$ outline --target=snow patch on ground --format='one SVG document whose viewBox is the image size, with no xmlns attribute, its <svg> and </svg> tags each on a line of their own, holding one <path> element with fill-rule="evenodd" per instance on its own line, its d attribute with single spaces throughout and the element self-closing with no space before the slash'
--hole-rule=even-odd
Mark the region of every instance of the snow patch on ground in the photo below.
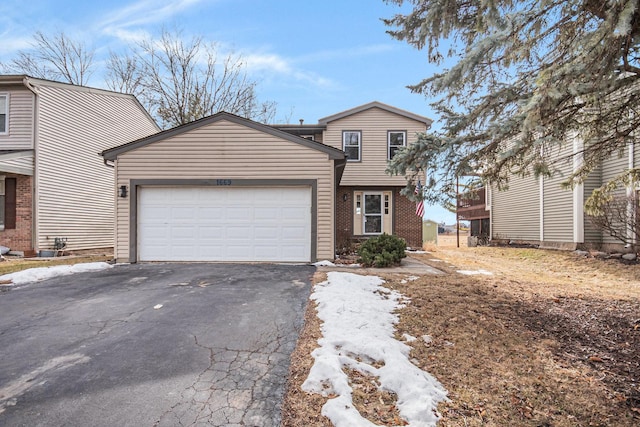
<svg viewBox="0 0 640 427">
<path fill-rule="evenodd" d="M 401 294 L 383 287 L 384 281 L 379 277 L 358 275 L 350 273 L 329 272 L 326 281 L 315 286 L 311 298 L 317 302 L 318 317 L 323 321 L 322 330 L 323 337 L 318 340 L 319 347 L 311 353 L 315 360 L 308 377 L 302 386 L 302 390 L 331 397 L 323 407 L 322 414 L 328 417 L 336 427 L 354 427 L 374 425 L 359 414 L 352 402 L 352 389 L 342 367 L 358 370 L 364 374 L 378 378 L 381 389 L 396 393 L 398 399 L 397 406 L 401 416 L 412 426 L 435 426 L 439 417 L 436 410 L 438 402 L 445 400 L 447 392 L 439 382 L 427 372 L 421 370 L 409 361 L 410 347 L 394 338 L 394 326 L 398 321 L 398 316 L 393 312 L 408 302 Z"/>
<path fill-rule="evenodd" d="M 493 275 L 493 273 L 489 271 L 481 269 L 477 270 L 462 270 L 456 271 L 459 273 L 465 275 L 489 275 L 489 276 Z"/>
<path fill-rule="evenodd" d="M 327 260 L 323 260 L 321 261 L 320 261 L 313 263 L 313 265 L 318 267 L 323 266 L 329 266 L 333 267 L 337 265 L 332 262 Z"/>
<path fill-rule="evenodd" d="M 12 282 L 13 285 L 19 285 L 27 283 L 36 282 L 60 276 L 69 275 L 77 273 L 96 271 L 112 268 L 113 265 L 103 262 L 96 262 L 92 263 L 83 263 L 71 265 L 64 265 L 32 268 L 25 270 L 0 276 L 0 281 Z"/>
<path fill-rule="evenodd" d="M 405 332 L 402 336 L 406 343 L 407 342 L 413 342 L 417 340 L 417 338 L 410 335 L 406 333 Z"/>
</svg>

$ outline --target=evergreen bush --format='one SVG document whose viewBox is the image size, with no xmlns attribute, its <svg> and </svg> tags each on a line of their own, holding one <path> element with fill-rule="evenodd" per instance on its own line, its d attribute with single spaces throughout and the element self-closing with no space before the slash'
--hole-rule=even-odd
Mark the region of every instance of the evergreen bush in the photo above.
<svg viewBox="0 0 640 427">
<path fill-rule="evenodd" d="M 375 267 L 380 268 L 392 266 L 400 264 L 402 258 L 406 257 L 405 248 L 406 250 L 406 243 L 404 239 L 385 233 L 379 236 L 371 238 L 366 241 L 359 247 L 358 252 L 359 257 L 358 262 L 365 267 Z"/>
</svg>

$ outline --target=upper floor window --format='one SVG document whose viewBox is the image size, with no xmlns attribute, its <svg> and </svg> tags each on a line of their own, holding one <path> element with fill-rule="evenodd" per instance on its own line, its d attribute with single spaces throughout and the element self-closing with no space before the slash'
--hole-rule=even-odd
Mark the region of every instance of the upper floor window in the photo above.
<svg viewBox="0 0 640 427">
<path fill-rule="evenodd" d="M 361 131 L 343 131 L 343 150 L 347 156 L 347 161 L 360 161 L 361 153 Z"/>
<path fill-rule="evenodd" d="M 0 134 L 6 134 L 8 131 L 8 103 L 9 105 L 8 98 L 9 98 L 7 94 L 0 94 Z"/>
<path fill-rule="evenodd" d="M 406 131 L 388 131 L 388 160 L 391 160 L 399 149 L 406 146 Z"/>
</svg>

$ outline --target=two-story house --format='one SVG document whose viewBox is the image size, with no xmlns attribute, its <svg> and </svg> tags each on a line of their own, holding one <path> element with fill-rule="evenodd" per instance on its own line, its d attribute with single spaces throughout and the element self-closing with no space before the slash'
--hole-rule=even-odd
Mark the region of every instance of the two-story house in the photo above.
<svg viewBox="0 0 640 427">
<path fill-rule="evenodd" d="M 421 218 L 415 215 L 415 204 L 399 193 L 405 182 L 404 177 L 388 176 L 385 172 L 387 161 L 396 151 L 414 139 L 417 132 L 424 132 L 432 120 L 377 102 L 373 102 L 320 120 L 318 124 L 269 126 L 223 112 L 106 150 L 102 154 L 106 163 L 115 167 L 118 197 L 116 203 L 116 260 L 124 262 L 151 261 L 269 261 L 304 262 L 334 258 L 336 247 L 351 239 L 378 235 L 384 232 L 396 234 L 406 239 L 410 246 L 421 247 Z"/>
<path fill-rule="evenodd" d="M 114 247 L 114 197 L 113 170 L 105 167 L 98 153 L 109 147 L 158 132 L 159 128 L 138 101 L 131 95 L 32 78 L 25 75 L 2 75 L 0 79 L 0 244 L 16 251 L 33 252 L 53 249 L 56 238 L 66 239 L 66 249 L 77 250 Z"/>
<path fill-rule="evenodd" d="M 415 214 L 415 204 L 399 193 L 406 183 L 403 176 L 390 176 L 384 172 L 388 162 L 397 150 L 416 139 L 416 134 L 424 132 L 431 126 L 431 119 L 378 102 L 372 102 L 320 119 L 318 124 L 277 126 L 282 130 L 321 142 L 344 151 L 347 156 L 347 163 L 336 193 L 336 242 L 339 248 L 348 247 L 351 242 L 384 233 L 397 235 L 405 239 L 410 247 L 422 247 L 422 219 Z"/>
</svg>

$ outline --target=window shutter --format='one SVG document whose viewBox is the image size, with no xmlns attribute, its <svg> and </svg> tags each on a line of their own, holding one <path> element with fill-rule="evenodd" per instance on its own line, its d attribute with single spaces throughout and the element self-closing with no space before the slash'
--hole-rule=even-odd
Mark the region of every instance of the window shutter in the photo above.
<svg viewBox="0 0 640 427">
<path fill-rule="evenodd" d="M 5 220 L 4 229 L 16 229 L 16 202 L 17 182 L 16 178 L 5 178 L 5 215 L 4 222 Z"/>
</svg>

